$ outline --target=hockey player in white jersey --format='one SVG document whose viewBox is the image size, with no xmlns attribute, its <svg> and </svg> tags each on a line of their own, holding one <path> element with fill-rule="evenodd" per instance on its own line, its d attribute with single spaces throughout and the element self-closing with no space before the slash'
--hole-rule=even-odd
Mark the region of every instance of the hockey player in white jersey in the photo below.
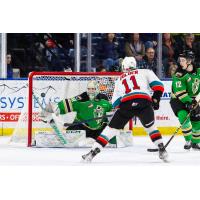
<svg viewBox="0 0 200 200">
<path fill-rule="evenodd" d="M 159 110 L 159 105 L 160 99 L 164 90 L 163 84 L 154 73 L 153 71 L 146 69 L 136 69 L 136 62 L 134 57 L 125 57 L 122 63 L 122 68 L 123 74 L 117 79 L 115 83 L 115 87 L 112 99 L 112 104 L 114 108 L 118 108 L 111 120 L 109 124 L 98 137 L 90 152 L 82 156 L 83 160 L 87 161 L 91 161 L 101 150 L 101 149 L 107 145 L 109 140 L 114 136 L 118 134 L 119 130 L 124 128 L 128 121 L 134 117 L 132 116 L 137 116 L 140 120 L 146 131 L 149 135 L 153 143 L 158 147 L 159 151 L 159 158 L 166 161 L 168 155 L 164 147 L 161 134 L 157 128 L 154 124 L 155 119 L 154 114 L 154 110 Z M 150 92 L 153 91 L 153 94 L 151 98 Z"/>
</svg>

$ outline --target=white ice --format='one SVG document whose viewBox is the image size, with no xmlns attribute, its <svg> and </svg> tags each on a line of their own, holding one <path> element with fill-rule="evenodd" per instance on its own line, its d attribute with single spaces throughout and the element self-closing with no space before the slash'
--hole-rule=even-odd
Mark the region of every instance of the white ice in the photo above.
<svg viewBox="0 0 200 200">
<path fill-rule="evenodd" d="M 153 153 L 147 152 L 147 148 L 155 148 L 148 137 L 139 137 L 133 136 L 133 147 L 121 148 L 116 149 L 114 148 L 105 148 L 100 154 L 96 156 L 92 163 L 81 163 L 81 155 L 86 153 L 91 149 L 87 148 L 41 148 L 27 147 L 24 145 L 14 145 L 9 143 L 9 137 L 0 137 L 0 166 L 7 165 L 40 166 L 50 165 L 53 166 L 83 166 L 87 165 L 110 166 L 115 166 L 119 165 L 128 166 L 164 166 L 175 165 L 191 166 L 200 165 L 200 151 L 195 151 L 193 150 L 187 151 L 183 149 L 184 141 L 183 136 L 175 136 L 167 148 L 169 155 L 169 163 L 163 163 L 158 157 L 158 152 Z M 165 144 L 168 141 L 169 137 L 164 136 L 164 140 Z"/>
</svg>

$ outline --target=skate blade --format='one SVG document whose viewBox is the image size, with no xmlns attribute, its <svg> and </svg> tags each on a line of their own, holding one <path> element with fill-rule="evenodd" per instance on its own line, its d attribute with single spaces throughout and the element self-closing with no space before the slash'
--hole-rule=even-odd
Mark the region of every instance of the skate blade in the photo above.
<svg viewBox="0 0 200 200">
<path fill-rule="evenodd" d="M 169 163 L 171 162 L 167 159 L 163 159 L 161 160 L 165 163 Z"/>
<path fill-rule="evenodd" d="M 192 148 L 193 151 L 200 151 L 200 149 L 198 149 Z"/>
<path fill-rule="evenodd" d="M 167 155 L 163 158 L 159 157 L 163 162 L 168 163 L 169 163 L 169 155 Z"/>
<path fill-rule="evenodd" d="M 86 159 L 82 159 L 81 158 L 80 163 L 89 163 L 91 162 L 84 160 Z"/>
<path fill-rule="evenodd" d="M 192 149 L 193 148 L 185 148 L 183 149 L 188 151 Z"/>
<path fill-rule="evenodd" d="M 191 151 L 191 147 L 190 149 L 183 149 L 187 152 L 190 152 Z"/>
<path fill-rule="evenodd" d="M 85 158 L 82 157 L 80 162 L 83 163 L 91 163 L 93 161 L 91 160 L 87 160 L 89 159 Z"/>
<path fill-rule="evenodd" d="M 93 162 L 91 161 L 90 161 L 82 159 L 80 162 L 84 164 L 89 164 Z"/>
<path fill-rule="evenodd" d="M 168 155 L 164 158 L 159 158 L 165 163 L 169 163 L 170 161 L 169 160 L 169 156 Z"/>
</svg>

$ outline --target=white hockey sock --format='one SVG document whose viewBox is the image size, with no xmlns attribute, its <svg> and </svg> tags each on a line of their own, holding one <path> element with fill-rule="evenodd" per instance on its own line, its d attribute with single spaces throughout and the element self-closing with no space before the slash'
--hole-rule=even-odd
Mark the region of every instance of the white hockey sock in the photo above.
<svg viewBox="0 0 200 200">
<path fill-rule="evenodd" d="M 100 150 L 104 147 L 102 145 L 97 142 L 95 142 L 92 147 L 92 150 L 96 149 L 94 148 L 99 148 Z"/>
</svg>

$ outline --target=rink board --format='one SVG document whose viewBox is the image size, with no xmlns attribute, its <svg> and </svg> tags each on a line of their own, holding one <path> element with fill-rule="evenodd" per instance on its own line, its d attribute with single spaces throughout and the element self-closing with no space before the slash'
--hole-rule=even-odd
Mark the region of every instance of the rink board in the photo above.
<svg viewBox="0 0 200 200">
<path fill-rule="evenodd" d="M 28 93 L 27 80 L 1 80 L 0 89 L 0 135 L 11 135 L 17 123 L 21 111 L 24 107 L 27 100 L 27 91 Z M 163 81 L 165 89 L 161 101 L 159 110 L 155 111 L 156 125 L 162 133 L 167 135 L 173 133 L 179 125 L 179 123 L 172 110 L 170 106 L 169 101 L 171 94 L 171 81 Z M 133 124 L 134 128 L 133 131 L 133 135 L 146 135 L 146 134 L 139 120 L 135 120 Z"/>
<path fill-rule="evenodd" d="M 171 135 L 175 132 L 178 127 L 158 127 L 159 131 L 164 135 Z M 143 136 L 147 135 L 147 134 L 144 129 L 145 128 L 139 127 L 135 127 L 134 129 L 133 127 L 132 133 L 133 131 L 133 136 Z M 0 131 L 0 136 L 8 136 L 12 135 L 12 133 L 14 129 L 15 128 L 4 128 L 4 129 Z M 181 134 L 181 131 L 179 131 L 178 134 Z M 50 130 L 48 129 L 41 129 L 44 130 Z"/>
</svg>

